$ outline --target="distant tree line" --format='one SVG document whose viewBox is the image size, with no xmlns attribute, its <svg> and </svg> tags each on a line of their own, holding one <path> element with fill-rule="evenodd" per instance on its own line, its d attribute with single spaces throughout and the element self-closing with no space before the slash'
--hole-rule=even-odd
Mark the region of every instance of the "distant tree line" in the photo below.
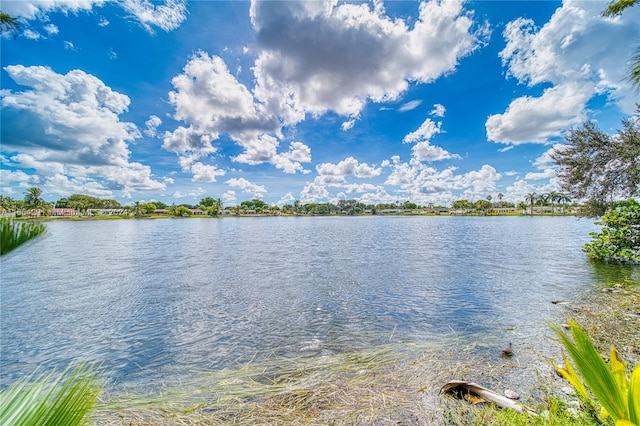
<svg viewBox="0 0 640 426">
<path fill-rule="evenodd" d="M 104 199 L 82 194 L 74 194 L 60 199 L 54 202 L 46 202 L 42 197 L 42 191 L 35 186 L 25 191 L 25 196 L 22 200 L 0 195 L 0 213 L 21 212 L 36 209 L 41 211 L 45 216 L 50 214 L 52 208 L 61 209 L 72 209 L 83 215 L 94 215 L 105 210 L 121 210 L 121 216 L 142 217 L 157 214 L 179 217 L 187 217 L 197 213 L 216 217 L 224 213 L 238 215 L 247 214 L 331 215 L 336 214 L 348 215 L 402 213 L 422 211 L 439 212 L 451 209 L 468 213 L 492 214 L 498 208 L 516 208 L 523 212 L 530 206 L 552 206 L 552 211 L 557 203 L 562 203 L 566 208 L 566 203 L 571 201 L 567 195 L 555 192 L 543 194 L 528 194 L 525 201 L 521 202 L 516 206 L 513 202 L 503 201 L 504 194 L 498 193 L 496 202 L 490 194 L 484 199 L 473 201 L 463 199 L 457 200 L 448 206 L 430 204 L 423 206 L 411 201 L 370 204 L 363 203 L 356 199 L 348 199 L 340 200 L 336 203 L 325 202 L 321 203 L 302 203 L 298 200 L 282 205 L 271 205 L 260 199 L 246 200 L 237 205 L 225 208 L 220 198 L 206 197 L 201 199 L 198 204 L 189 204 L 169 205 L 160 201 L 145 202 L 137 201 L 124 205 L 114 199 Z"/>
</svg>

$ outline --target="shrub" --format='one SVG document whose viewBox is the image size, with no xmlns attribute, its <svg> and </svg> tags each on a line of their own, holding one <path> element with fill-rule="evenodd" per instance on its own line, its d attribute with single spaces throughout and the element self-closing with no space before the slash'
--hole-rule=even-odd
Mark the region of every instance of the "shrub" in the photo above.
<svg viewBox="0 0 640 426">
<path fill-rule="evenodd" d="M 623 202 L 619 202 L 613 210 L 605 214 L 597 224 L 604 225 L 600 232 L 591 232 L 592 241 L 583 246 L 583 250 L 593 259 L 609 261 L 611 260 L 621 262 L 640 263 L 640 205 L 633 198 Z"/>
</svg>

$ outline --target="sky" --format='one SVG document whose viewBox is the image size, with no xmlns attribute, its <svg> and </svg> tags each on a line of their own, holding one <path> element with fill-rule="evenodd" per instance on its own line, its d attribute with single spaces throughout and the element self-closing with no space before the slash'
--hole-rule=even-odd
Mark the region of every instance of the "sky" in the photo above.
<svg viewBox="0 0 640 426">
<path fill-rule="evenodd" d="M 38 187 L 48 202 L 77 193 L 118 200 L 122 203 L 160 201 L 170 204 L 196 204 L 204 197 L 220 198 L 227 207 L 256 197 L 270 204 L 337 202 L 342 199 L 357 199 L 366 204 L 405 202 L 450 206 L 456 200 L 498 199 L 519 203 L 527 193 L 559 190 L 550 153 L 561 144 L 567 131 L 590 119 L 605 133 L 614 134 L 634 111 L 640 96 L 625 79 L 631 57 L 640 40 L 640 5 L 614 18 L 600 16 L 607 2 L 566 0 L 561 1 L 272 1 L 22 0 L 3 0 L 0 8 L 20 21 L 20 32 L 1 36 L 1 106 L 0 193 L 21 200 L 27 188 Z"/>
</svg>

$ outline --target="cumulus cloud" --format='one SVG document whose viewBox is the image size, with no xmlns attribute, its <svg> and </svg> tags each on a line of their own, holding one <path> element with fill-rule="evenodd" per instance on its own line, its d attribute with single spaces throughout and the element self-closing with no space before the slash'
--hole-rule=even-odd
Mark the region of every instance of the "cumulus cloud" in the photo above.
<svg viewBox="0 0 640 426">
<path fill-rule="evenodd" d="M 626 64 L 634 49 L 633 43 L 621 43 L 620 40 L 637 40 L 640 36 L 640 27 L 632 12 L 613 19 L 601 17 L 601 12 L 606 6 L 606 2 L 587 2 L 575 0 L 565 0 L 562 5 L 542 28 L 537 28 L 532 20 L 520 17 L 507 25 L 503 34 L 507 44 L 500 55 L 509 75 L 522 83 L 531 86 L 544 83 L 553 85 L 537 97 L 522 97 L 513 100 L 505 113 L 490 116 L 486 123 L 487 138 L 495 142 L 517 144 L 531 142 L 545 142 L 558 136 L 564 129 L 585 118 L 585 106 L 595 95 L 604 94 L 625 112 L 632 113 L 637 99 L 629 82 L 625 80 Z"/>
<path fill-rule="evenodd" d="M 256 87 L 255 96 L 289 125 L 303 120 L 306 114 L 319 115 L 331 110 L 342 116 L 357 117 L 368 101 L 383 102 L 397 99 L 407 88 L 409 82 L 428 83 L 455 69 L 460 58 L 469 54 L 482 42 L 483 33 L 474 31 L 474 23 L 471 15 L 464 11 L 460 1 L 432 1 L 420 3 L 418 19 L 410 26 L 402 18 L 392 19 L 385 15 L 384 8 L 362 4 L 296 1 L 278 2 L 266 2 L 254 0 L 251 5 L 250 12 L 258 43 L 262 50 L 255 64 Z"/>
<path fill-rule="evenodd" d="M 322 163 L 316 166 L 316 170 L 320 176 L 335 176 L 342 177 L 352 175 L 361 178 L 369 178 L 379 176 L 382 170 L 381 168 L 377 168 L 374 166 L 370 166 L 365 163 L 361 163 L 353 157 L 349 157 L 336 164 L 328 163 Z"/>
<path fill-rule="evenodd" d="M 406 135 L 403 139 L 403 143 L 409 143 L 421 141 L 429 141 L 433 136 L 442 132 L 441 127 L 442 123 L 440 122 L 437 123 L 432 120 L 427 118 L 417 130 Z"/>
<path fill-rule="evenodd" d="M 259 198 L 263 198 L 267 190 L 263 185 L 258 185 L 249 181 L 244 178 L 233 178 L 226 181 L 225 183 L 231 187 L 236 188 L 242 191 L 243 193 L 252 194 L 253 197 Z"/>
<path fill-rule="evenodd" d="M 303 189 L 300 194 L 300 200 L 302 204 L 308 203 L 312 203 L 320 200 L 325 199 L 329 196 L 329 192 L 324 185 L 313 182 L 306 185 Z"/>
<path fill-rule="evenodd" d="M 402 162 L 397 156 L 392 159 L 390 166 L 392 170 L 384 183 L 386 185 L 399 187 L 399 193 L 403 194 L 408 198 L 417 201 L 421 200 L 430 202 L 443 201 L 443 197 L 447 197 L 453 191 L 462 191 L 476 198 L 482 197 L 495 191 L 501 176 L 492 166 L 484 165 L 478 170 L 468 172 L 461 174 L 456 174 L 456 167 L 451 167 L 441 170 L 426 165 L 414 159 L 408 162 Z"/>
<path fill-rule="evenodd" d="M 591 89 L 585 87 L 588 83 L 583 84 L 570 82 L 546 89 L 540 97 L 527 96 L 518 98 L 512 101 L 505 113 L 490 116 L 486 122 L 487 137 L 494 142 L 507 143 L 515 145 L 526 143 L 545 143 L 551 138 L 560 136 L 567 128 L 582 121 L 586 118 L 584 108 L 586 103 L 593 93 Z"/>
<path fill-rule="evenodd" d="M 439 161 L 449 159 L 458 159 L 461 157 L 456 154 L 452 154 L 440 147 L 431 145 L 428 141 L 423 141 L 417 143 L 412 149 L 412 153 L 413 157 L 419 161 L 430 161 L 428 162 Z"/>
<path fill-rule="evenodd" d="M 14 149 L 20 153 L 8 157 L 17 165 L 34 169 L 46 179 L 58 174 L 77 179 L 87 179 L 107 190 L 122 190 L 125 195 L 134 190 L 158 190 L 166 188 L 164 184 L 154 179 L 148 166 L 138 163 L 129 162 L 130 152 L 127 145 L 142 135 L 133 123 L 120 121 L 119 116 L 128 110 L 130 101 L 127 96 L 112 90 L 96 77 L 79 70 L 73 70 L 64 75 L 58 74 L 48 67 L 12 65 L 3 68 L 17 84 L 32 88 L 24 91 L 2 91 L 2 150 L 9 153 Z"/>
<path fill-rule="evenodd" d="M 216 167 L 212 165 L 206 165 L 200 162 L 191 165 L 191 171 L 193 175 L 192 181 L 215 182 L 217 176 L 223 176 L 227 173 L 223 170 L 221 170 Z"/>
<path fill-rule="evenodd" d="M 430 139 L 437 134 L 442 133 L 442 122 L 435 122 L 428 117 L 417 130 L 406 135 L 403 139 L 403 143 L 410 143 L 417 142 L 412 149 L 413 158 L 419 161 L 438 161 L 448 159 L 461 158 L 456 154 L 452 154 L 440 147 L 436 146 L 430 144 Z M 436 107 L 434 111 L 439 114 L 444 114 L 444 107 L 440 108 Z"/>
<path fill-rule="evenodd" d="M 145 122 L 146 128 L 144 132 L 146 136 L 152 137 L 156 137 L 157 135 L 157 130 L 158 126 L 162 124 L 162 120 L 158 117 L 154 115 L 151 115 L 149 119 Z"/>
<path fill-rule="evenodd" d="M 236 204 L 236 195 L 235 191 L 231 190 L 229 190 L 224 193 L 223 193 L 221 197 L 224 204 Z"/>
<path fill-rule="evenodd" d="M 232 159 L 237 162 L 253 165 L 269 163 L 286 173 L 308 173 L 301 164 L 311 162 L 311 149 L 301 142 L 291 142 L 288 151 L 278 153 L 280 128 L 280 123 L 275 116 L 267 112 L 262 105 L 256 102 L 250 91 L 231 74 L 225 62 L 218 56 L 211 56 L 204 52 L 197 52 L 185 66 L 182 73 L 171 79 L 175 90 L 169 93 L 169 101 L 175 108 L 174 118 L 189 124 L 188 128 L 180 126 L 172 132 L 165 132 L 163 148 L 178 154 L 181 163 L 187 165 L 199 158 L 205 157 L 216 151 L 211 143 L 225 133 L 238 145 L 245 150 Z"/>
</svg>

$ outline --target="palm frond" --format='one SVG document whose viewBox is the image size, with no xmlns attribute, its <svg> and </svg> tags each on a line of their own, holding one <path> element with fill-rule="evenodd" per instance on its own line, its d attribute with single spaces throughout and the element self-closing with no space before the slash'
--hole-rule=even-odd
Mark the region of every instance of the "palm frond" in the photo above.
<svg viewBox="0 0 640 426">
<path fill-rule="evenodd" d="M 35 373 L 28 377 L 15 383 L 0 393 L 0 424 L 20 426 L 41 425 L 51 425 L 70 426 L 81 425 L 94 406 L 98 397 L 102 390 L 98 383 L 98 374 L 96 368 L 82 364 L 73 369 L 68 369 L 59 375 L 55 372 L 37 375 Z"/>
</svg>

